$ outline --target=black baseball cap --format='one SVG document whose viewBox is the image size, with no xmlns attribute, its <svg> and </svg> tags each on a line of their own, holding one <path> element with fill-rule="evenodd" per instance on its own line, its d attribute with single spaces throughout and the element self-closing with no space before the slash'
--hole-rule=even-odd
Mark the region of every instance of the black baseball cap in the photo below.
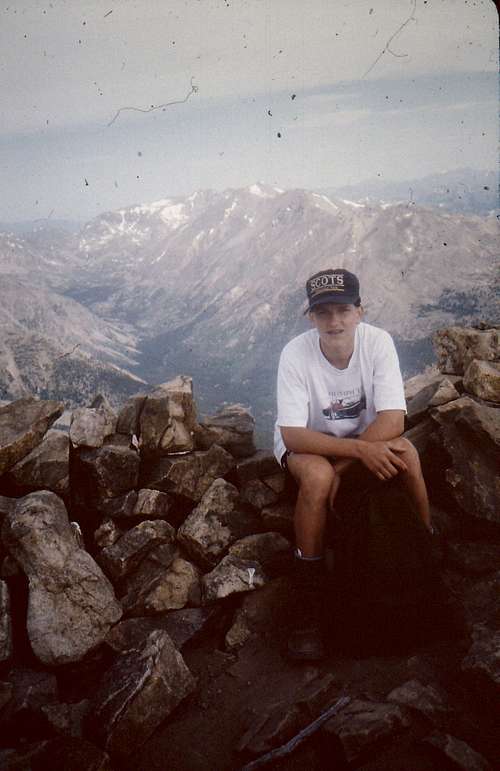
<svg viewBox="0 0 500 771">
<path fill-rule="evenodd" d="M 360 305 L 360 290 L 358 278 L 352 273 L 344 269 L 327 269 L 318 272 L 309 278 L 306 283 L 306 289 L 308 301 L 308 307 L 306 312 L 321 304 L 327 303 L 348 304 Z"/>
</svg>

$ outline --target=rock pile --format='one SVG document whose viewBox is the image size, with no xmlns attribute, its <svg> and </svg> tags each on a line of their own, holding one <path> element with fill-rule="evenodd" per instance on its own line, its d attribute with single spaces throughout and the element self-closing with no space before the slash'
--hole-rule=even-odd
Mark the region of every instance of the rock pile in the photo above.
<svg viewBox="0 0 500 771">
<path fill-rule="evenodd" d="M 101 396 L 88 407 L 74 410 L 68 437 L 49 428 L 64 410 L 61 403 L 24 399 L 0 408 L 0 751 L 0 769 L 39 768 L 50 757 L 54 768 L 108 769 L 151 767 L 127 764 L 140 747 L 149 747 L 160 724 L 172 732 L 171 753 L 180 751 L 175 718 L 181 708 L 187 726 L 204 707 L 205 678 L 192 651 L 205 649 L 204 668 L 224 666 L 237 679 L 246 668 L 251 651 L 274 651 L 286 626 L 277 620 L 286 608 L 294 496 L 271 452 L 254 449 L 252 416 L 242 405 L 231 405 L 213 416 L 197 420 L 190 378 L 183 376 L 129 400 L 117 415 Z M 497 707 L 500 682 L 498 624 L 500 489 L 495 469 L 500 433 L 500 371 L 497 330 L 450 329 L 436 335 L 439 370 L 407 381 L 408 435 L 419 449 L 435 501 L 444 581 L 461 603 L 466 628 L 456 644 L 456 672 L 462 689 L 456 698 L 484 699 L 490 709 Z M 371 750 L 413 746 L 436 759 L 436 767 L 486 768 L 494 750 L 487 742 L 471 741 L 467 724 L 451 719 L 453 696 L 439 680 L 409 667 L 411 676 L 388 683 L 383 693 L 368 681 L 362 689 L 347 676 L 339 681 L 335 658 L 285 696 L 269 692 L 259 723 L 249 722 L 250 708 L 241 709 L 240 729 L 228 756 L 214 755 L 205 767 L 229 768 L 289 739 L 341 693 L 350 692 L 350 706 L 326 723 L 310 753 L 334 742 L 337 761 L 361 764 Z M 181 748 L 185 755 L 157 767 L 196 768 L 194 740 Z M 280 658 L 275 671 L 288 665 Z M 286 670 L 290 682 L 298 676 Z"/>
</svg>

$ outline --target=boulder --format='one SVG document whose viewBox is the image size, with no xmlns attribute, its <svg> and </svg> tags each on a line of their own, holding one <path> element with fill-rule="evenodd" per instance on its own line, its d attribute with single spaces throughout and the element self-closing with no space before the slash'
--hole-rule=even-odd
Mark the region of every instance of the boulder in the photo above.
<svg viewBox="0 0 500 771">
<path fill-rule="evenodd" d="M 5 482 L 16 495 L 23 495 L 38 490 L 49 490 L 63 497 L 67 497 L 69 493 L 69 440 L 67 435 L 58 430 L 50 430 L 36 447 L 22 459 L 15 464 L 5 475 Z"/>
<path fill-rule="evenodd" d="M 285 628 L 289 619 L 289 613 L 290 583 L 286 578 L 282 577 L 269 582 L 257 592 L 252 592 L 244 595 L 241 605 L 235 612 L 231 626 L 225 635 L 225 647 L 231 651 L 242 647 L 254 633 L 262 639 L 268 636 L 274 637 L 277 628 Z"/>
<path fill-rule="evenodd" d="M 116 427 L 116 431 L 127 436 L 138 436 L 140 432 L 140 416 L 147 398 L 147 394 L 136 394 L 127 400 L 119 412 Z"/>
<path fill-rule="evenodd" d="M 128 492 L 119 496 L 111 498 L 101 498 L 96 504 L 100 514 L 104 517 L 114 519 L 128 518 L 133 517 L 138 498 L 138 493 L 133 489 Z"/>
<path fill-rule="evenodd" d="M 480 404 L 466 396 L 435 409 L 432 416 L 441 428 L 440 435 L 443 444 L 451 459 L 452 463 L 445 473 L 450 494 L 461 509 L 472 518 L 500 523 L 500 478 L 497 473 L 496 464 L 500 443 L 500 410 Z"/>
<path fill-rule="evenodd" d="M 39 660 L 50 666 L 79 660 L 101 643 L 112 624 L 120 619 L 122 612 L 111 585 L 91 556 L 85 551 L 77 547 L 64 504 L 61 499 L 51 492 L 42 491 L 30 494 L 18 500 L 15 506 L 6 517 L 2 530 L 3 541 L 29 579 L 29 594 L 27 620 L 27 629 L 33 651 Z"/>
<path fill-rule="evenodd" d="M 449 734 L 442 734 L 436 731 L 429 735 L 424 741 L 437 751 L 447 768 L 451 762 L 453 769 L 462 769 L 462 771 L 492 771 L 491 765 L 478 753 L 470 747 L 467 743 L 456 737 Z"/>
<path fill-rule="evenodd" d="M 176 610 L 160 616 L 133 618 L 122 620 L 110 630 L 105 641 L 114 651 L 121 652 L 140 647 L 151 632 L 155 630 L 162 630 L 166 631 L 177 648 L 181 649 L 184 645 L 198 638 L 218 615 L 216 606 L 204 608 L 185 608 L 181 610 Z"/>
<path fill-rule="evenodd" d="M 9 673 L 9 679 L 0 690 L 5 692 L 5 696 L 10 696 L 5 701 L 1 715 L 1 738 L 9 736 L 15 741 L 19 734 L 27 734 L 33 736 L 40 724 L 46 724 L 46 720 L 42 714 L 42 709 L 48 705 L 57 703 L 58 695 L 57 679 L 54 674 L 25 667 L 13 667 Z"/>
<path fill-rule="evenodd" d="M 150 520 L 158 518 L 168 518 L 168 514 L 174 504 L 172 497 L 165 493 L 151 489 L 142 489 L 138 491 L 137 500 L 133 510 L 131 516 L 146 518 Z"/>
<path fill-rule="evenodd" d="M 484 400 L 500 403 L 500 363 L 496 362 L 482 361 L 474 359 L 467 368 L 464 377 L 464 386 L 466 391 Z"/>
<path fill-rule="evenodd" d="M 259 519 L 252 516 L 241 510 L 238 489 L 224 479 L 216 479 L 206 492 L 198 505 L 186 519 L 178 531 L 177 536 L 178 541 L 186 550 L 191 557 L 205 567 L 214 567 L 233 542 L 246 535 L 255 531 L 259 526 Z"/>
<path fill-rule="evenodd" d="M 333 733 L 339 737 L 344 749 L 347 760 L 350 764 L 361 755 L 369 752 L 371 747 L 400 734 L 411 724 L 407 711 L 396 704 L 380 703 L 358 699 L 353 699 L 350 703 L 328 721 L 321 730 L 327 733 Z"/>
<path fill-rule="evenodd" d="M 100 395 L 94 399 L 91 406 L 74 409 L 71 419 L 69 435 L 70 440 L 75 447 L 82 446 L 93 448 L 98 448 L 103 446 L 106 437 L 113 434 L 116 430 L 117 416 L 106 398 Z"/>
<path fill-rule="evenodd" d="M 175 493 L 198 502 L 214 481 L 216 479 L 224 476 L 234 468 L 235 460 L 227 451 L 214 444 L 208 451 L 198 451 L 184 456 L 160 458 L 150 463 L 142 464 L 141 471 L 141 487 Z"/>
<path fill-rule="evenodd" d="M 475 359 L 486 361 L 494 361 L 499 359 L 499 329 L 492 329 L 482 330 L 455 326 L 436 331 L 433 336 L 433 342 L 438 361 L 438 368 L 444 373 L 463 375 L 470 363 Z"/>
<path fill-rule="evenodd" d="M 281 502 L 273 506 L 264 508 L 261 513 L 261 518 L 265 529 L 269 531 L 276 531 L 286 536 L 290 536 L 293 534 L 294 506 L 287 502 Z"/>
<path fill-rule="evenodd" d="M 493 710 L 500 710 L 500 629 L 491 629 L 483 624 L 476 624 L 473 629 L 473 643 L 466 656 L 461 663 L 461 669 L 469 686 L 474 690 L 485 703 L 489 702 Z"/>
<path fill-rule="evenodd" d="M 114 771 L 108 754 L 95 746 L 87 740 L 80 737 L 61 735 L 42 742 L 34 749 L 33 754 L 28 760 L 29 764 L 16 767 L 22 769 L 29 768 L 33 771 L 43 771 L 47 769 L 54 771 L 103 771 Z"/>
<path fill-rule="evenodd" d="M 94 540 L 97 546 L 101 549 L 111 546 L 123 535 L 123 531 L 117 527 L 116 523 L 111 519 L 105 519 L 100 526 L 94 533 Z"/>
<path fill-rule="evenodd" d="M 224 407 L 214 415 L 203 418 L 196 427 L 195 435 L 196 447 L 202 450 L 207 450 L 214 444 L 221 446 L 237 458 L 243 458 L 251 456 L 256 452 L 253 436 L 255 422 L 250 410 L 239 404 L 232 404 Z"/>
<path fill-rule="evenodd" d="M 388 702 L 397 704 L 415 709 L 422 713 L 432 720 L 443 715 L 448 711 L 445 696 L 438 688 L 431 685 L 423 685 L 419 680 L 410 680 L 394 689 L 388 694 L 387 699 Z"/>
<path fill-rule="evenodd" d="M 60 402 L 48 400 L 37 400 L 30 397 L 18 400 L 4 406 L 0 407 L 0 476 L 32 451 L 42 441 L 43 437 L 52 424 L 63 413 L 64 405 Z"/>
<path fill-rule="evenodd" d="M 142 646 L 121 655 L 103 677 L 99 691 L 93 703 L 88 725 L 89 733 L 112 757 L 119 764 L 129 758 L 195 687 L 195 681 L 179 652 L 166 632 L 161 630 L 151 632 Z"/>
<path fill-rule="evenodd" d="M 130 573 L 137 567 L 146 554 L 158 545 L 172 542 L 175 537 L 175 532 L 172 526 L 163 520 L 151 521 L 146 520 L 128 531 L 112 545 L 104 548 L 101 553 L 100 560 L 105 570 L 114 580 L 118 580 Z"/>
<path fill-rule="evenodd" d="M 10 608 L 10 597 L 8 587 L 4 580 L 0 580 L 0 664 L 11 658 L 12 654 L 12 626 Z"/>
<path fill-rule="evenodd" d="M 291 553 L 291 544 L 284 536 L 276 532 L 267 532 L 249 535 L 237 541 L 230 546 L 228 553 L 245 560 L 250 560 L 257 561 L 265 570 L 272 567 L 275 562 L 277 557 L 281 555 L 286 555 Z"/>
<path fill-rule="evenodd" d="M 49 724 L 59 733 L 65 734 L 74 737 L 82 737 L 82 727 L 84 718 L 88 714 L 90 706 L 90 702 L 87 698 L 77 703 L 53 703 L 42 706 L 41 711 L 46 717 Z"/>
<path fill-rule="evenodd" d="M 239 484 L 243 484 L 253 479 L 263 478 L 276 473 L 280 471 L 280 467 L 276 460 L 272 451 L 264 450 L 258 450 L 254 455 L 242 461 L 238 462 L 236 469 L 237 476 Z"/>
<path fill-rule="evenodd" d="M 155 583 L 159 578 L 163 576 L 170 566 L 174 559 L 181 556 L 174 539 L 154 547 L 147 553 L 138 566 L 131 574 L 126 576 L 123 585 L 123 595 L 121 598 L 122 606 L 127 609 L 132 607 L 139 596 L 148 591 Z"/>
<path fill-rule="evenodd" d="M 190 562 L 179 557 L 173 560 L 167 570 L 158 576 L 155 581 L 148 585 L 136 595 L 131 597 L 130 593 L 122 602 L 124 610 L 129 616 L 145 616 L 183 608 L 187 605 L 200 605 L 200 571 Z"/>
<path fill-rule="evenodd" d="M 446 564 L 453 569 L 468 576 L 480 576 L 496 572 L 499 566 L 499 547 L 498 542 L 456 542 L 447 544 L 446 553 Z"/>
<path fill-rule="evenodd" d="M 236 593 L 252 591 L 264 585 L 267 579 L 260 565 L 254 561 L 241 559 L 232 555 L 226 555 L 212 571 L 202 577 L 202 594 L 204 603 L 210 603 Z"/>
<path fill-rule="evenodd" d="M 142 408 L 139 419 L 139 437 L 141 452 L 147 455 L 165 455 L 169 453 L 185 452 L 193 449 L 194 445 L 193 434 L 196 422 L 196 410 L 193 398 L 192 387 L 192 379 L 187 376 L 181 375 L 159 386 L 149 393 Z"/>
<path fill-rule="evenodd" d="M 278 501 L 278 495 L 275 491 L 262 481 L 258 479 L 254 479 L 244 484 L 240 492 L 241 499 L 258 510 L 272 505 Z"/>
<path fill-rule="evenodd" d="M 77 455 L 77 461 L 71 470 L 71 484 L 88 491 L 89 500 L 101 501 L 108 498 L 116 498 L 136 488 L 138 481 L 140 460 L 137 452 L 127 447 L 120 447 L 112 445 L 94 449 L 81 449 Z"/>
</svg>

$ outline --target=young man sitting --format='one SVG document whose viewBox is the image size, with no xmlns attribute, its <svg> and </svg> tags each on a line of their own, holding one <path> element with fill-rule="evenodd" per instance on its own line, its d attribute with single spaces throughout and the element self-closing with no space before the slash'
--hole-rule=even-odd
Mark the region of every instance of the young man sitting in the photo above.
<svg viewBox="0 0 500 771">
<path fill-rule="evenodd" d="M 292 658 L 314 660 L 325 655 L 320 630 L 320 603 L 324 580 L 324 540 L 327 516 L 340 486 L 343 474 L 352 463 L 360 462 L 380 480 L 389 480 L 398 475 L 403 479 L 414 506 L 426 527 L 432 531 L 427 493 L 417 452 L 411 443 L 402 437 L 406 407 L 403 384 L 397 354 L 391 337 L 386 331 L 363 322 L 358 278 L 346 269 L 327 269 L 313 275 L 306 283 L 309 318 L 314 328 L 293 339 L 284 347 L 280 359 L 277 384 L 278 414 L 275 430 L 275 454 L 281 465 L 291 473 L 299 486 L 294 518 L 296 544 L 295 561 L 295 594 L 300 606 L 295 628 L 288 642 L 288 653 Z"/>
</svg>

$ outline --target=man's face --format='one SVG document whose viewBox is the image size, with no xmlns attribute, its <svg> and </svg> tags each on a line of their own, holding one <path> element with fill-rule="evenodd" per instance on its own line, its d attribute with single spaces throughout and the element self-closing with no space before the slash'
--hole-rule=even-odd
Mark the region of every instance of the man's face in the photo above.
<svg viewBox="0 0 500 771">
<path fill-rule="evenodd" d="M 355 331 L 362 318 L 362 308 L 351 304 L 325 303 L 317 306 L 309 313 L 309 317 L 313 324 L 319 332 L 321 340 L 328 344 L 339 342 L 346 342 L 354 340 Z"/>
</svg>

